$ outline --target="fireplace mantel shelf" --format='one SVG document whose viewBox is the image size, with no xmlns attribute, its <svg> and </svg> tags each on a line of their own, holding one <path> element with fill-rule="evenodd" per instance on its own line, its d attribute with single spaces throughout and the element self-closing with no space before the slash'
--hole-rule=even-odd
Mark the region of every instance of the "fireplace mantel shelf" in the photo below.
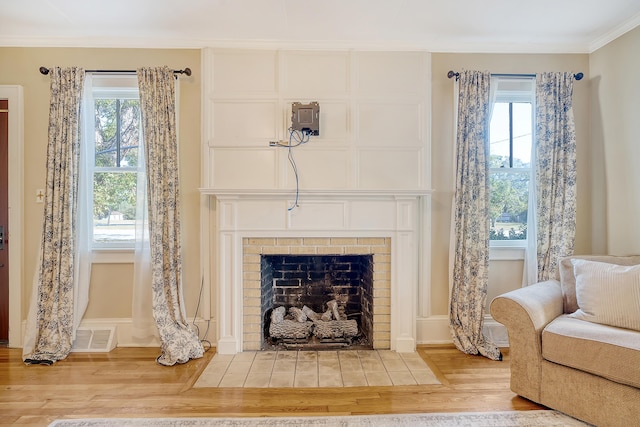
<svg viewBox="0 0 640 427">
<path fill-rule="evenodd" d="M 299 197 L 306 197 L 347 198 L 395 197 L 416 197 L 425 196 L 431 194 L 434 190 L 397 190 L 342 189 L 338 190 L 300 190 Z M 295 197 L 295 191 L 290 189 L 229 189 L 199 188 L 200 194 L 228 198 L 262 198 L 266 197 L 289 198 Z"/>
</svg>

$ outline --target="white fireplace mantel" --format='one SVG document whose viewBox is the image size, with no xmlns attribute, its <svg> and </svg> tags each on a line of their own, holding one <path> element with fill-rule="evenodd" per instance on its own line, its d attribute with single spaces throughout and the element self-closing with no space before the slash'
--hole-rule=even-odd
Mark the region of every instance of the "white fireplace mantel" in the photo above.
<svg viewBox="0 0 640 427">
<path fill-rule="evenodd" d="M 429 196 L 430 191 L 305 191 L 299 195 L 298 206 L 290 210 L 296 195 L 290 190 L 233 190 L 201 189 L 201 194 L 214 197 L 216 216 L 215 239 L 211 262 L 216 266 L 212 290 L 216 294 L 217 336 L 217 351 L 222 354 L 233 354 L 243 351 L 243 288 L 242 243 L 244 238 L 258 238 L 387 237 L 391 239 L 391 316 L 390 349 L 401 352 L 413 352 L 416 347 L 416 320 L 419 273 L 419 256 L 423 251 L 422 245 L 430 240 L 423 235 L 428 228 L 423 226 L 423 199 Z"/>
<path fill-rule="evenodd" d="M 331 198 L 362 198 L 415 197 L 425 196 L 431 193 L 433 190 L 398 190 L 362 189 L 333 189 L 329 190 L 317 189 L 305 189 L 300 192 L 300 198 L 308 197 L 313 198 L 318 198 L 322 197 Z M 216 196 L 218 198 L 262 198 L 266 197 L 273 198 L 287 198 L 292 199 L 296 197 L 293 189 L 228 189 L 206 188 L 199 188 L 200 194 Z"/>
</svg>

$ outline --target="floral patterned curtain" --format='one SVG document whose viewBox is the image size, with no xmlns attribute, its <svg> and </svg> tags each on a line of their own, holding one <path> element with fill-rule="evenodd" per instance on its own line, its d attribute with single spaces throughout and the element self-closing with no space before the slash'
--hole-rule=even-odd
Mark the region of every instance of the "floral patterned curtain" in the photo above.
<svg viewBox="0 0 640 427">
<path fill-rule="evenodd" d="M 493 360 L 500 360 L 502 356 L 498 348 L 485 338 L 482 331 L 483 327 L 487 293 L 489 258 L 489 152 L 490 73 L 486 72 L 470 71 L 461 71 L 459 79 L 458 111 L 456 145 L 456 167 L 453 230 L 454 243 L 452 286 L 450 309 L 450 329 L 454 343 L 458 349 L 468 354 L 481 354 Z"/>
<path fill-rule="evenodd" d="M 50 87 L 51 91 L 46 166 L 47 172 L 44 205 L 44 218 L 38 265 L 34 281 L 23 349 L 23 360 L 27 363 L 51 363 L 66 358 L 71 349 L 75 331 L 74 318 L 78 317 L 74 310 L 74 283 L 77 277 L 76 271 L 79 267 L 76 263 L 76 234 L 80 141 L 79 126 L 80 108 L 83 90 L 84 69 L 75 67 L 62 69 L 54 66 L 50 71 Z"/>
<path fill-rule="evenodd" d="M 538 280 L 542 281 L 555 278 L 559 259 L 573 254 L 576 228 L 576 146 L 575 129 L 572 105 L 572 96 L 574 77 L 573 73 L 556 72 L 539 74 L 536 79 L 536 114 L 537 118 L 536 137 L 537 232 Z"/>
<path fill-rule="evenodd" d="M 197 336 L 188 326 L 183 302 L 180 221 L 178 157 L 175 111 L 175 80 L 173 71 L 167 67 L 158 68 L 139 68 L 138 78 L 143 126 L 144 147 L 147 171 L 148 213 L 152 277 L 153 313 L 158 329 L 162 345 L 161 354 L 157 359 L 158 363 L 169 366 L 178 363 L 184 363 L 191 359 L 202 357 L 204 350 Z"/>
</svg>

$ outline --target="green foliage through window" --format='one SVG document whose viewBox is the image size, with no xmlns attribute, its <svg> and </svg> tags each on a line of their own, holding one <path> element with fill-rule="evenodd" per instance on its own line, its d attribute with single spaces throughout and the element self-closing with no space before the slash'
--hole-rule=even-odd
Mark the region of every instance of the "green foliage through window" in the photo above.
<svg viewBox="0 0 640 427">
<path fill-rule="evenodd" d="M 526 240 L 527 236 L 526 228 L 528 219 L 530 178 L 531 170 L 532 118 L 531 103 L 521 102 L 496 102 L 494 105 L 491 124 L 490 141 L 490 240 Z"/>
<path fill-rule="evenodd" d="M 111 245 L 132 245 L 135 241 L 135 229 L 139 147 L 141 143 L 141 127 L 140 104 L 138 99 L 101 99 L 95 99 L 94 109 L 95 115 L 95 162 L 93 172 L 93 243 Z"/>
</svg>

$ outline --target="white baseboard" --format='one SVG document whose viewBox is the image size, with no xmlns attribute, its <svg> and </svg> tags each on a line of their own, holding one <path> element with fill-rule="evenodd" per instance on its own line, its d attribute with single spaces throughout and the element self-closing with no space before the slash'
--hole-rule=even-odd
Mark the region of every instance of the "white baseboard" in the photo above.
<svg viewBox="0 0 640 427">
<path fill-rule="evenodd" d="M 449 328 L 449 319 L 448 315 L 438 315 L 417 319 L 417 344 L 437 344 L 452 343 L 452 340 Z M 506 327 L 493 319 L 490 315 L 486 315 L 484 321 L 484 326 L 483 331 L 486 337 L 495 343 L 498 347 L 509 347 L 509 342 Z"/>
<path fill-rule="evenodd" d="M 95 329 L 114 327 L 116 328 L 116 339 L 118 347 L 160 347 L 160 341 L 158 337 L 151 337 L 142 340 L 133 337 L 133 324 L 131 318 L 100 318 L 98 319 L 83 319 L 80 324 L 80 328 Z M 206 320 L 200 318 L 195 320 L 195 327 L 193 319 L 189 322 L 190 327 L 197 331 L 200 339 L 204 339 L 210 342 L 215 346 L 215 320 L 211 320 L 210 325 L 208 325 Z M 22 321 L 22 336 L 24 336 L 26 325 L 26 321 Z"/>
<path fill-rule="evenodd" d="M 118 347 L 159 347 L 161 343 L 158 336 L 156 336 L 141 340 L 133 337 L 133 327 L 132 320 L 128 318 L 123 319 L 99 319 L 101 323 L 115 323 L 117 327 Z M 210 342 L 215 346 L 215 322 L 213 319 L 208 326 L 205 319 L 197 318 L 194 323 L 193 319 L 189 321 L 189 325 L 198 335 L 201 340 L 206 340 Z M 93 324 L 94 320 L 87 320 L 87 322 Z M 86 322 L 84 320 L 81 325 Z"/>
<path fill-rule="evenodd" d="M 496 345 L 499 347 L 509 347 L 508 333 L 506 327 L 493 319 L 490 315 L 486 315 L 485 317 L 483 330 L 485 337 L 492 341 Z"/>
<path fill-rule="evenodd" d="M 146 340 L 141 340 L 134 338 L 132 333 L 133 327 L 131 318 L 103 318 L 99 319 L 86 319 L 81 322 L 81 327 L 96 328 L 113 326 L 117 327 L 117 347 L 160 347 L 160 342 L 157 337 L 152 337 Z M 452 340 L 449 329 L 449 315 L 437 315 L 416 319 L 416 344 L 451 344 Z M 500 347 L 508 347 L 508 337 L 506 329 L 503 325 L 493 320 L 491 316 L 487 315 L 484 322 L 484 334 Z M 213 318 L 208 326 L 205 319 L 198 318 L 195 322 L 199 333 L 199 338 L 210 342 L 213 347 L 217 346 L 216 331 L 216 322 Z M 24 337 L 25 320 L 23 321 L 22 329 Z M 189 321 L 191 326 L 193 328 L 193 321 Z"/>
<path fill-rule="evenodd" d="M 418 318 L 416 322 L 416 340 L 417 344 L 451 344 L 452 340 L 449 328 L 449 319 L 448 315 L 437 315 L 433 316 Z"/>
</svg>

